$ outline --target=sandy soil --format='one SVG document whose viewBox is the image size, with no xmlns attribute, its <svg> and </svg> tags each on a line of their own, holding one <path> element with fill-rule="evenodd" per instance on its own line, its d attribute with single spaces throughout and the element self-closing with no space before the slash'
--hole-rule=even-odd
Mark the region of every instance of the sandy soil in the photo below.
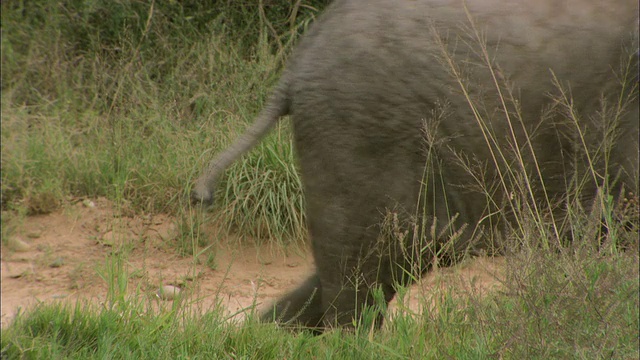
<svg viewBox="0 0 640 360">
<path fill-rule="evenodd" d="M 219 302 L 233 316 L 241 316 L 255 304 L 264 306 L 286 291 L 293 288 L 313 271 L 313 262 L 309 254 L 292 254 L 285 256 L 266 247 L 240 246 L 233 239 L 206 250 L 197 258 L 179 256 L 172 244 L 176 232 L 174 220 L 166 216 L 125 216 L 116 213 L 111 203 L 103 199 L 81 201 L 51 214 L 28 217 L 1 249 L 1 321 L 4 328 L 18 313 L 40 302 L 64 301 L 71 302 L 82 300 L 102 305 L 107 299 L 108 283 L 105 279 L 115 258 L 127 259 L 123 267 L 128 275 L 128 294 L 137 294 L 159 304 L 170 300 L 160 298 L 157 293 L 161 287 L 168 285 L 180 288 L 181 298 L 197 311 L 205 311 Z M 484 292 L 498 287 L 504 265 L 504 259 L 478 258 L 451 269 L 440 269 L 429 274 L 411 289 L 402 308 L 418 312 L 422 303 L 436 287 L 454 287 L 468 291 Z M 215 253 L 214 266 L 207 266 L 208 261 Z M 113 257 L 114 252 L 122 252 L 125 256 Z"/>
</svg>

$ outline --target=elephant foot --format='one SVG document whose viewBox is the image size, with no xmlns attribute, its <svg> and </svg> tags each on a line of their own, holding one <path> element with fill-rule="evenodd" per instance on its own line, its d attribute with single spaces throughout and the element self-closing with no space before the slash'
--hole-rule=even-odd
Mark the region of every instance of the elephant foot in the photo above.
<svg viewBox="0 0 640 360">
<path fill-rule="evenodd" d="M 309 329 L 318 333 L 322 332 L 322 321 L 324 313 L 321 302 L 321 285 L 318 275 L 314 274 L 307 279 L 304 283 L 295 290 L 281 298 L 273 305 L 268 308 L 261 316 L 261 321 L 266 322 L 275 322 L 282 325 Z"/>
</svg>

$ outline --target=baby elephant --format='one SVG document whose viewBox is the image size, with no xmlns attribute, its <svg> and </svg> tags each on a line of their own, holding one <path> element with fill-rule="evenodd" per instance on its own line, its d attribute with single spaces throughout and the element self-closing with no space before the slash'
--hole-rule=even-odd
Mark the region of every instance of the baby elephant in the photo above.
<svg viewBox="0 0 640 360">
<path fill-rule="evenodd" d="M 316 270 L 302 285 L 269 308 L 262 318 L 319 329 L 353 324 L 365 306 L 372 306 L 374 289 L 388 303 L 395 294 L 397 284 L 406 285 L 428 269 L 436 256 L 445 264 L 452 263 L 463 253 L 489 247 L 499 232 L 511 226 L 519 208 L 528 207 L 550 215 L 560 224 L 569 194 L 575 194 L 579 178 L 580 198 L 586 206 L 595 198 L 598 187 L 609 186 L 613 195 L 624 189 L 638 190 L 638 148 L 637 61 L 638 3 L 634 0 L 336 0 L 300 41 L 269 100 L 253 125 L 228 149 L 218 156 L 194 186 L 193 199 L 210 204 L 220 173 L 260 140 L 283 115 L 291 115 L 296 149 L 305 191 L 307 217 Z M 609 107 L 615 107 L 621 98 L 630 100 L 610 121 L 597 113 L 610 98 Z M 415 224 L 428 224 L 425 231 L 414 233 Z M 629 64 L 626 79 L 620 70 L 625 62 Z"/>
</svg>

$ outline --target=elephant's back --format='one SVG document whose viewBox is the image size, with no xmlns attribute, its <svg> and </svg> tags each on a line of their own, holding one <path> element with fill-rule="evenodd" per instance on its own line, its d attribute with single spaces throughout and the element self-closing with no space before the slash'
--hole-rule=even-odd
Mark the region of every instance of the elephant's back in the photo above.
<svg viewBox="0 0 640 360">
<path fill-rule="evenodd" d="M 302 39 L 293 55 L 288 70 L 292 76 L 293 94 L 308 91 L 324 91 L 331 96 L 351 94 L 361 100 L 360 92 L 374 93 L 382 83 L 392 99 L 395 85 L 405 88 L 402 98 L 413 92 L 425 99 L 433 99 L 447 94 L 441 88 L 456 85 L 443 56 L 443 50 L 450 54 L 458 65 L 477 64 L 483 61 L 478 44 L 481 38 L 487 45 L 488 55 L 516 85 L 525 86 L 533 92 L 542 93 L 548 90 L 552 71 L 558 79 L 580 86 L 602 85 L 610 74 L 611 66 L 618 64 L 624 41 L 628 42 L 637 30 L 637 1 L 619 0 L 606 2 L 591 0 L 540 1 L 518 0 L 434 0 L 420 1 L 353 0 L 335 2 Z"/>
</svg>

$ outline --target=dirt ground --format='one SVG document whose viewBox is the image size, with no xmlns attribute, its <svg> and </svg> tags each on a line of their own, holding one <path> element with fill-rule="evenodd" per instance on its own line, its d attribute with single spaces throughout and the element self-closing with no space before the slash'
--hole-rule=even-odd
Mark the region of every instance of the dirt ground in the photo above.
<svg viewBox="0 0 640 360">
<path fill-rule="evenodd" d="M 113 204 L 104 199 L 79 201 L 51 214 L 28 217 L 1 247 L 1 327 L 7 326 L 17 313 L 41 302 L 74 302 L 79 300 L 102 304 L 107 301 L 109 269 L 114 266 L 114 259 L 126 259 L 122 267 L 128 278 L 127 294 L 136 294 L 158 304 L 173 301 L 158 294 L 163 286 L 174 286 L 166 289 L 168 293 L 179 287 L 181 299 L 198 311 L 205 311 L 218 303 L 226 309 L 230 317 L 241 316 L 254 305 L 264 306 L 305 279 L 313 270 L 312 257 L 308 254 L 291 254 L 286 256 L 265 246 L 240 246 L 232 239 L 213 248 L 205 249 L 199 257 L 178 255 L 172 242 L 176 233 L 175 220 L 166 216 L 126 216 L 116 214 Z M 500 258 L 477 258 L 451 269 L 440 269 L 429 274 L 410 289 L 403 308 L 419 312 L 421 302 L 437 287 L 455 287 L 472 291 L 489 291 L 498 287 L 505 262 Z M 120 251 L 124 256 L 109 256 Z"/>
</svg>

